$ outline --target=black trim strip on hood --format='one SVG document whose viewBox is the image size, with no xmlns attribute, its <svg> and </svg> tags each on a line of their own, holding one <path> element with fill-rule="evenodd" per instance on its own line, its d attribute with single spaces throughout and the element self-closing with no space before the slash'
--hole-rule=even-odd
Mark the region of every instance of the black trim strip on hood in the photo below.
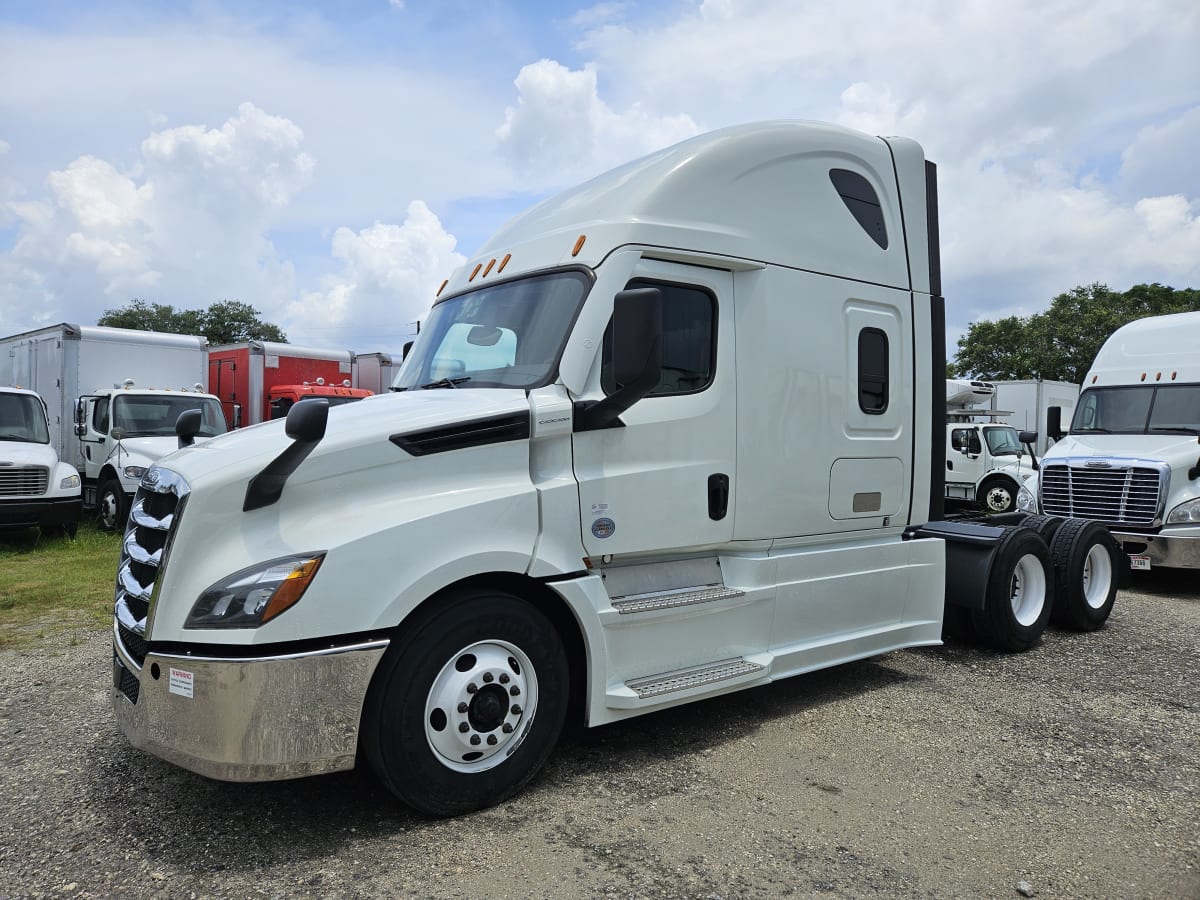
<svg viewBox="0 0 1200 900">
<path fill-rule="evenodd" d="M 531 433 L 529 412 L 511 413 L 419 431 L 393 435 L 388 439 L 410 455 L 419 456 L 529 438 Z"/>
</svg>

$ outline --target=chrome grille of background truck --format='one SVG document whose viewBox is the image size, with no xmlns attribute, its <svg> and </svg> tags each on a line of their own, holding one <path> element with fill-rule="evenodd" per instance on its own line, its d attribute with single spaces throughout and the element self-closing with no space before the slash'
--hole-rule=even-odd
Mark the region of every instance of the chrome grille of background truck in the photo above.
<svg viewBox="0 0 1200 900">
<path fill-rule="evenodd" d="M 184 505 L 189 489 L 183 479 L 167 470 L 151 468 L 144 477 L 134 500 L 123 544 L 117 577 L 114 603 L 115 634 L 126 654 L 139 666 L 144 662 L 147 651 L 147 625 L 170 538 Z"/>
<path fill-rule="evenodd" d="M 1067 460 L 1065 464 L 1043 462 L 1039 487 L 1043 512 L 1050 515 L 1069 516 L 1099 520 L 1108 524 L 1138 527 L 1150 527 L 1161 523 L 1161 497 L 1165 496 L 1166 469 L 1113 460 Z"/>
<path fill-rule="evenodd" d="M 5 464 L 0 464 L 0 496 L 39 496 L 45 494 L 48 486 L 49 470 L 44 466 L 13 466 Z"/>
</svg>

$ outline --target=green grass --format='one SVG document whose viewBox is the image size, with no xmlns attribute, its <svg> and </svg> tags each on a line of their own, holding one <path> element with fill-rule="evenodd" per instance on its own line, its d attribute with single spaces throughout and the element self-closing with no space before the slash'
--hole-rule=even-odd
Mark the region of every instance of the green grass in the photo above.
<svg viewBox="0 0 1200 900">
<path fill-rule="evenodd" d="M 0 533 L 0 648 L 30 645 L 52 634 L 79 629 L 103 628 L 111 624 L 114 585 L 121 544 L 121 535 L 103 533 L 90 523 L 81 523 L 76 538 L 43 536 L 35 529 Z"/>
</svg>

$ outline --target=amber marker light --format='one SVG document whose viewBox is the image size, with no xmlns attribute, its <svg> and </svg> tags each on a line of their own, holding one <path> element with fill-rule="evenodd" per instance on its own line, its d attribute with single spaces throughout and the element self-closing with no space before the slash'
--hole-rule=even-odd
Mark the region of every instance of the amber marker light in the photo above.
<svg viewBox="0 0 1200 900">
<path fill-rule="evenodd" d="M 497 270 L 497 274 L 502 273 L 511 258 L 511 253 L 505 255 Z"/>
<path fill-rule="evenodd" d="M 442 282 L 442 283 L 435 295 L 436 298 L 443 292 L 445 288 L 448 284 L 448 278 Z"/>
<path fill-rule="evenodd" d="M 586 240 L 586 235 L 581 234 L 577 240 L 572 251 L 572 257 L 578 256 Z"/>
<path fill-rule="evenodd" d="M 496 263 L 496 259 L 492 258 L 488 263 L 486 267 L 483 272 L 483 277 L 487 277 Z"/>
<path fill-rule="evenodd" d="M 262 615 L 262 623 L 268 621 L 292 606 L 301 598 L 319 568 L 323 557 L 314 557 L 297 566 L 293 572 L 289 574 L 275 591 Z"/>
<path fill-rule="evenodd" d="M 1143 372 L 1140 377 L 1140 381 L 1144 382 L 1145 381 L 1147 376 L 1145 372 Z"/>
<path fill-rule="evenodd" d="M 482 264 L 476 264 L 468 280 L 472 282 L 478 274 L 481 268 L 482 268 Z"/>
</svg>

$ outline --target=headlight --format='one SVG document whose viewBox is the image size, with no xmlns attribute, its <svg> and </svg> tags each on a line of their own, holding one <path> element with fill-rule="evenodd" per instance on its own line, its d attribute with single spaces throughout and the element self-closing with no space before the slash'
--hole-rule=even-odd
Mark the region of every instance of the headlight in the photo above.
<svg viewBox="0 0 1200 900">
<path fill-rule="evenodd" d="M 1026 485 L 1022 485 L 1019 490 L 1016 503 L 1018 509 L 1030 513 L 1037 513 L 1037 502 L 1035 494 L 1031 492 Z"/>
<path fill-rule="evenodd" d="M 324 552 L 280 558 L 243 570 L 217 583 L 202 593 L 194 605 L 185 623 L 185 628 L 256 628 L 293 606 L 302 597 L 323 560 Z"/>
<path fill-rule="evenodd" d="M 140 480 L 145 473 L 147 467 L 137 466 L 126 466 L 124 469 L 124 474 L 130 478 Z"/>
<path fill-rule="evenodd" d="M 71 489 L 79 487 L 80 483 L 80 479 L 78 475 L 73 475 L 65 478 L 60 481 L 60 489 Z"/>
<path fill-rule="evenodd" d="M 1200 498 L 1196 498 L 1180 504 L 1173 509 L 1167 517 L 1166 524 L 1193 524 L 1200 523 Z"/>
</svg>

